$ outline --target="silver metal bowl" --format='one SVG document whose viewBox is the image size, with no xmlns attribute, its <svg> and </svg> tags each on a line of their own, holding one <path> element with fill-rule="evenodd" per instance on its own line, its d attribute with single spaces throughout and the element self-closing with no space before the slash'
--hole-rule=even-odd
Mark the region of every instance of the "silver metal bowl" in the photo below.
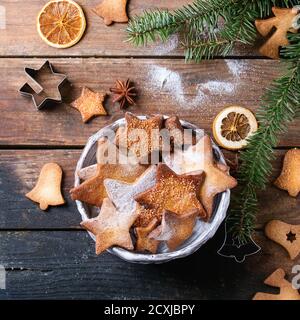
<svg viewBox="0 0 300 320">
<path fill-rule="evenodd" d="M 214 208 L 213 214 L 209 223 L 198 220 L 190 238 L 174 251 L 170 252 L 165 245 L 160 246 L 157 254 L 138 253 L 118 247 L 113 247 L 107 251 L 129 262 L 147 264 L 156 263 L 162 263 L 170 261 L 174 259 L 185 257 L 193 253 L 214 236 L 220 225 L 226 217 L 226 213 L 230 202 L 230 190 L 228 190 L 215 197 Z M 75 186 L 79 186 L 81 182 L 80 179 L 76 173 L 81 169 L 96 163 L 96 157 L 97 143 L 100 138 L 106 136 L 112 130 L 116 131 L 119 126 L 125 126 L 125 119 L 123 118 L 105 127 L 89 138 L 77 164 L 75 175 Z M 82 220 L 86 220 L 96 215 L 96 208 L 88 205 L 80 201 L 76 201 L 77 207 L 81 215 Z M 226 163 L 223 155 L 217 145 L 213 143 L 214 158 L 224 164 Z M 192 129 L 199 134 L 203 134 L 203 131 L 192 124 L 181 120 L 181 123 L 184 128 Z M 140 119 L 146 119 L 146 116 L 139 116 Z M 89 232 L 90 236 L 95 240 L 94 235 Z"/>
</svg>

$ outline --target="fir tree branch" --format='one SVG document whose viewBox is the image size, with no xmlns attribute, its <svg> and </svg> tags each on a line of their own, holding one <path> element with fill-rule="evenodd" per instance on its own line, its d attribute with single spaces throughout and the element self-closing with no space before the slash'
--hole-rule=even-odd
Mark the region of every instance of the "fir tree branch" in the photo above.
<svg viewBox="0 0 300 320">
<path fill-rule="evenodd" d="M 244 243 L 248 241 L 254 229 L 255 216 L 258 208 L 256 190 L 265 188 L 268 178 L 272 170 L 271 160 L 274 159 L 273 148 L 277 146 L 279 134 L 287 130 L 287 126 L 294 118 L 300 107 L 300 58 L 298 61 L 290 63 L 288 69 L 288 73 L 275 81 L 273 85 L 268 91 L 262 102 L 257 114 L 259 122 L 259 128 L 256 134 L 251 137 L 248 142 L 247 149 L 241 152 L 241 165 L 238 176 L 238 180 L 240 185 L 238 197 L 233 197 L 232 209 L 230 211 L 227 223 L 230 228 L 229 230 L 240 243 Z"/>
</svg>

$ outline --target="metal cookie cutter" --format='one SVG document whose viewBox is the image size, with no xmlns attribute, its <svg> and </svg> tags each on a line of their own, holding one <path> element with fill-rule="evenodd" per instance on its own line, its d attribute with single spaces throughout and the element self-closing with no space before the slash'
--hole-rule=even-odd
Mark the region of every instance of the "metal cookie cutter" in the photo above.
<svg viewBox="0 0 300 320">
<path fill-rule="evenodd" d="M 35 106 L 39 110 L 50 104 L 55 103 L 62 103 L 62 98 L 61 89 L 67 78 L 66 74 L 62 74 L 54 72 L 53 68 L 50 62 L 46 61 L 39 69 L 34 69 L 25 67 L 25 72 L 30 79 L 30 85 L 28 82 L 23 85 L 19 91 L 23 96 L 31 98 Z M 48 75 L 45 78 L 45 72 Z"/>
</svg>

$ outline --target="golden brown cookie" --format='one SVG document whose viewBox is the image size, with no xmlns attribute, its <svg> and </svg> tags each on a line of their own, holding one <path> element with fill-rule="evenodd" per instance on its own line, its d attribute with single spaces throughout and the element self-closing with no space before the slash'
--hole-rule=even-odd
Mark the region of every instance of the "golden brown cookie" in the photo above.
<svg viewBox="0 0 300 320">
<path fill-rule="evenodd" d="M 279 59 L 279 51 L 280 47 L 288 46 L 289 42 L 287 37 L 287 33 L 290 32 L 297 33 L 297 30 L 293 26 L 294 23 L 297 16 L 300 12 L 299 8 L 283 8 L 273 7 L 272 10 L 275 16 L 271 18 L 263 20 L 256 20 L 255 23 L 257 29 L 260 34 L 265 37 L 269 35 L 274 27 L 276 30 L 272 35 L 260 49 L 260 53 L 265 56 L 275 59 Z"/>
<path fill-rule="evenodd" d="M 287 190 L 290 196 L 297 197 L 297 196 L 300 191 L 300 149 L 291 149 L 285 154 L 282 171 L 280 175 L 274 183 L 278 188 L 285 190 Z"/>
<path fill-rule="evenodd" d="M 237 181 L 225 171 L 225 166 L 220 166 L 219 164 L 215 164 L 213 157 L 212 145 L 210 137 L 206 135 L 195 145 L 190 147 L 185 151 L 175 150 L 173 155 L 164 155 L 163 159 L 166 164 L 178 174 L 193 174 L 193 172 L 205 171 L 205 177 L 204 182 L 200 190 L 200 199 L 207 213 L 207 221 L 212 216 L 214 196 L 237 185 Z"/>
<path fill-rule="evenodd" d="M 93 91 L 86 87 L 85 86 L 82 90 L 81 96 L 78 99 L 71 103 L 71 106 L 79 111 L 81 114 L 83 122 L 85 123 L 93 117 L 96 116 L 103 116 L 107 115 L 107 113 L 103 105 L 103 104 L 106 94 L 97 93 Z"/>
<path fill-rule="evenodd" d="M 291 259 L 293 260 L 299 255 L 300 251 L 300 225 L 296 225 L 288 224 L 279 220 L 272 220 L 266 225 L 265 229 L 265 233 L 268 238 L 279 244 L 285 248 L 289 254 Z"/>
<path fill-rule="evenodd" d="M 268 277 L 264 282 L 266 284 L 270 286 L 280 288 L 280 293 L 278 294 L 272 294 L 259 292 L 254 295 L 253 300 L 300 300 L 300 295 L 298 291 L 299 290 L 294 289 L 291 283 L 286 280 L 285 277 L 285 273 L 283 269 L 279 268 Z"/>
<path fill-rule="evenodd" d="M 100 213 L 96 218 L 86 220 L 81 223 L 81 226 L 95 235 L 96 239 L 96 253 L 97 255 L 101 253 L 105 250 L 113 246 L 119 246 L 126 249 L 130 250 L 134 249 L 129 231 L 136 218 L 136 214 L 134 212 L 126 213 L 117 211 L 111 201 L 107 198 L 104 198 Z"/>
<path fill-rule="evenodd" d="M 126 11 L 127 0 L 103 0 L 100 4 L 95 7 L 92 11 L 99 16 L 103 18 L 106 25 L 110 25 L 114 22 L 120 22 L 118 23 L 128 22 L 128 17 Z"/>
<path fill-rule="evenodd" d="M 180 215 L 195 209 L 198 210 L 199 217 L 206 218 L 206 213 L 202 205 L 197 196 L 200 192 L 200 188 L 203 182 L 204 174 L 200 173 L 193 175 L 178 175 L 174 172 L 165 164 L 159 164 L 157 168 L 157 181 L 154 187 L 146 191 L 141 193 L 135 197 L 136 201 L 148 209 L 152 209 L 155 217 L 161 222 L 162 215 L 165 210 L 173 212 Z M 143 216 L 139 216 L 140 225 L 144 225 Z"/>
<path fill-rule="evenodd" d="M 162 221 L 161 225 L 154 230 L 148 237 L 161 241 L 166 241 L 167 246 L 170 250 L 174 250 L 190 237 L 192 233 L 195 226 L 198 214 L 198 210 L 191 210 L 193 211 L 180 215 L 167 211 L 163 212 Z"/>
<path fill-rule="evenodd" d="M 50 206 L 56 206 L 64 204 L 65 202 L 61 193 L 62 169 L 58 164 L 54 163 L 49 163 L 44 165 L 41 171 L 36 185 L 33 190 L 26 194 L 26 197 L 35 202 L 40 203 L 40 210 L 45 210 Z"/>
<path fill-rule="evenodd" d="M 136 236 L 137 234 L 136 250 L 141 252 L 146 251 L 153 253 L 156 253 L 160 241 L 150 238 L 149 235 L 157 226 L 159 222 L 157 218 L 155 218 L 145 227 L 139 227 L 135 228 Z"/>
<path fill-rule="evenodd" d="M 148 168 L 139 164 L 134 165 L 128 164 L 97 164 L 97 172 L 95 176 L 85 181 L 80 185 L 70 190 L 71 198 L 74 200 L 79 200 L 89 204 L 97 206 L 101 206 L 103 199 L 107 197 L 107 193 L 104 184 L 104 180 L 108 178 L 113 179 L 120 180 L 126 182 L 133 182 Z"/>
<path fill-rule="evenodd" d="M 159 152 L 160 146 L 160 131 L 162 127 L 163 121 L 163 116 L 157 115 L 145 120 L 142 120 L 132 114 L 128 112 L 125 115 L 126 125 L 125 129 L 119 130 L 118 135 L 118 143 L 121 148 L 129 149 L 129 154 L 137 157 L 141 162 L 148 161 L 148 156 L 153 152 Z"/>
</svg>

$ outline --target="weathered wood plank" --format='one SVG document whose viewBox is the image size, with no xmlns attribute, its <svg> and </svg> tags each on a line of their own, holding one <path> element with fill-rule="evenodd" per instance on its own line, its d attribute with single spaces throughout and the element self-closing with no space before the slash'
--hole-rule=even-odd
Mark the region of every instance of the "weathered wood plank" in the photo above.
<svg viewBox="0 0 300 320">
<path fill-rule="evenodd" d="M 146 47 L 137 48 L 126 42 L 127 36 L 125 32 L 126 24 L 115 24 L 109 27 L 105 26 L 102 19 L 95 15 L 91 10 L 95 5 L 101 2 L 101 0 L 78 0 L 77 2 L 83 6 L 86 15 L 88 27 L 82 40 L 72 48 L 61 50 L 50 47 L 41 40 L 37 32 L 36 23 L 36 18 L 41 8 L 45 5 L 45 1 L 41 0 L 27 0 L 26 3 L 22 0 L 2 0 L 1 5 L 6 9 L 6 28 L 0 30 L 0 56 L 106 56 L 164 56 L 168 55 L 173 56 L 182 56 L 183 52 L 177 48 L 179 38 L 175 37 L 165 44 L 157 44 Z M 166 8 L 172 10 L 190 2 L 187 0 L 164 1 L 156 0 L 146 1 L 130 0 L 128 7 L 129 16 L 132 17 L 142 13 L 145 9 Z M 250 47 L 242 46 L 238 46 L 232 55 L 257 55 L 257 50 Z"/>
<path fill-rule="evenodd" d="M 133 299 L 250 299 L 258 291 L 263 291 L 275 293 L 276 289 L 263 285 L 263 280 L 276 269 L 280 267 L 284 268 L 290 277 L 292 266 L 300 262 L 299 258 L 291 263 L 286 253 L 280 247 L 268 240 L 261 233 L 256 233 L 255 238 L 258 244 L 262 246 L 262 251 L 256 255 L 248 258 L 244 264 L 237 264 L 233 260 L 221 257 L 216 253 L 222 242 L 224 231 L 220 230 L 216 236 L 194 254 L 186 258 L 160 265 L 142 265 L 126 263 L 107 253 L 97 257 L 94 253 L 94 245 L 87 233 L 82 231 L 58 232 L 0 232 L 0 263 L 7 269 L 7 290 L 0 290 L 1 299 Z"/>
<path fill-rule="evenodd" d="M 0 229 L 54 229 L 79 228 L 80 216 L 74 203 L 69 196 L 69 191 L 72 186 L 74 181 L 73 177 L 76 164 L 81 152 L 81 150 L 0 150 L 0 180 L 1 184 L 0 197 Z M 27 199 L 24 195 L 33 188 L 36 182 L 41 168 L 46 162 L 56 162 L 62 166 L 64 172 L 63 185 L 63 192 L 68 204 L 61 207 L 55 207 L 50 209 L 45 213 L 40 210 L 36 204 Z M 258 214 L 256 228 L 262 228 L 266 222 L 272 219 L 280 219 L 292 223 L 300 223 L 300 199 L 288 196 L 287 192 L 278 189 L 269 184 L 268 188 L 260 193 L 260 210 Z M 274 172 L 270 180 L 273 181 L 278 175 L 280 171 L 282 158 L 285 151 L 280 150 L 276 152 L 277 158 L 274 164 Z M 225 152 L 228 159 L 232 158 L 232 153 Z"/>
<path fill-rule="evenodd" d="M 266 88 L 280 72 L 279 62 L 262 60 L 217 60 L 205 62 L 198 64 L 184 64 L 181 60 L 113 59 L 75 59 L 50 59 L 57 71 L 67 74 L 72 85 L 65 87 L 65 101 L 69 102 L 78 97 L 82 86 L 86 85 L 92 89 L 108 93 L 116 78 L 123 79 L 129 77 L 135 82 L 139 98 L 136 105 L 128 110 L 138 114 L 147 114 L 160 113 L 171 115 L 176 114 L 182 118 L 193 123 L 206 130 L 210 130 L 213 119 L 224 106 L 233 104 L 246 106 L 255 111 Z M 0 59 L 0 71 L 2 75 L 0 82 L 0 104 L 1 110 L 0 145 L 38 145 L 83 146 L 86 142 L 87 138 L 104 126 L 125 115 L 120 111 L 118 105 L 113 105 L 111 96 L 105 103 L 109 116 L 96 118 L 87 124 L 83 124 L 79 112 L 66 104 L 58 105 L 47 110 L 36 111 L 30 99 L 20 96 L 18 90 L 27 79 L 23 71 L 24 66 L 39 67 L 43 61 L 39 59 Z M 299 119 L 291 125 L 289 133 L 283 136 L 280 143 L 281 146 L 300 146 Z"/>
</svg>

